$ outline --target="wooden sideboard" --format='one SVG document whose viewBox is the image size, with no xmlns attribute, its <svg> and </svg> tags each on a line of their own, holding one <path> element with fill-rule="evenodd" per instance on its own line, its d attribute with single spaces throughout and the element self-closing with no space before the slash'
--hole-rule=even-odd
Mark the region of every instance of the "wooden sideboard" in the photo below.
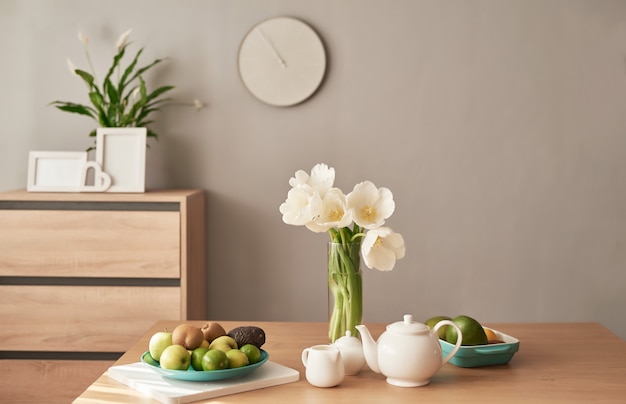
<svg viewBox="0 0 626 404">
<path fill-rule="evenodd" d="M 124 352 L 158 319 L 192 320 L 206 318 L 205 275 L 205 195 L 203 190 L 167 190 L 133 194 L 107 193 L 34 193 L 21 190 L 0 193 L 0 331 L 0 358 L 26 358 L 49 357 L 52 353 L 62 359 L 71 353 L 70 358 L 91 359 Z"/>
</svg>

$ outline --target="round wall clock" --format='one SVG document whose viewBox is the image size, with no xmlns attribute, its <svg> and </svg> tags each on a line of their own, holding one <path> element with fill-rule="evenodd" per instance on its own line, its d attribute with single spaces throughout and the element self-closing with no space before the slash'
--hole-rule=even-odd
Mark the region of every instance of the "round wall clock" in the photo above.
<svg viewBox="0 0 626 404">
<path fill-rule="evenodd" d="M 281 107 L 295 105 L 304 101 L 313 95 L 320 85 L 324 77 L 326 69 L 326 55 L 324 46 L 318 34 L 306 23 L 295 18 L 287 17 L 278 17 L 263 21 L 255 26 L 247 33 L 242 42 L 239 50 L 238 61 L 239 72 L 242 80 L 247 89 L 258 99 L 268 104 Z"/>
</svg>

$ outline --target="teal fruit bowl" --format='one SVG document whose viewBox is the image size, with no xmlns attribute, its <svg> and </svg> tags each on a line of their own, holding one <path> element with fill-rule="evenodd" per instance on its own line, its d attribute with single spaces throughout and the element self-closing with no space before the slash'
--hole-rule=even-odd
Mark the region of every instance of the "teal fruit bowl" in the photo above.
<svg viewBox="0 0 626 404">
<path fill-rule="evenodd" d="M 185 381 L 203 381 L 201 382 L 223 380 L 241 377 L 251 373 L 267 362 L 269 358 L 269 354 L 265 351 L 261 349 L 261 359 L 259 362 L 242 367 L 230 369 L 203 371 L 196 371 L 191 367 L 187 370 L 170 370 L 160 368 L 159 363 L 154 360 L 147 350 L 141 357 L 141 362 L 154 371 L 165 377 Z"/>
<path fill-rule="evenodd" d="M 500 365 L 508 363 L 519 349 L 520 343 L 518 339 L 495 330 L 494 331 L 499 340 L 504 342 L 484 345 L 466 346 L 461 346 L 455 355 L 448 362 L 452 364 L 461 367 L 466 367 L 468 368 L 495 365 Z M 439 340 L 442 351 L 442 356 L 445 357 L 453 350 L 455 345 L 451 344 L 444 340 Z"/>
</svg>

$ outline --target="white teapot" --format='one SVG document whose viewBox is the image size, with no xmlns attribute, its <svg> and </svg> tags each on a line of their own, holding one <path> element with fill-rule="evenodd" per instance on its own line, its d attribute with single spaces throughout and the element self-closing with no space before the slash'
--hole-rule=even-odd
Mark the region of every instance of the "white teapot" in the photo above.
<svg viewBox="0 0 626 404">
<path fill-rule="evenodd" d="M 373 371 L 385 375 L 389 384 L 402 387 L 412 387 L 426 385 L 437 372 L 460 348 L 462 340 L 462 332 L 456 324 L 448 320 L 443 320 L 436 324 L 432 331 L 426 324 L 413 322 L 412 315 L 404 315 L 404 320 L 388 325 L 376 343 L 365 325 L 355 326 L 361 335 L 366 362 Z M 449 325 L 456 329 L 458 337 L 454 348 L 443 360 L 437 330 L 444 325 Z"/>
</svg>

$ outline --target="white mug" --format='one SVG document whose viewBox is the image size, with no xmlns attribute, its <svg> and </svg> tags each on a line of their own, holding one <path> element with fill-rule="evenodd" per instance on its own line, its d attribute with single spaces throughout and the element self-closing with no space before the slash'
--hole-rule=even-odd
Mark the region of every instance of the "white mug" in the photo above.
<svg viewBox="0 0 626 404">
<path fill-rule="evenodd" d="M 332 387 L 337 385 L 343 380 L 345 372 L 344 367 L 339 349 L 330 345 L 316 345 L 311 347 L 304 349 L 302 353 L 302 362 L 306 368 L 306 378 L 309 383 L 318 387 Z"/>
</svg>

